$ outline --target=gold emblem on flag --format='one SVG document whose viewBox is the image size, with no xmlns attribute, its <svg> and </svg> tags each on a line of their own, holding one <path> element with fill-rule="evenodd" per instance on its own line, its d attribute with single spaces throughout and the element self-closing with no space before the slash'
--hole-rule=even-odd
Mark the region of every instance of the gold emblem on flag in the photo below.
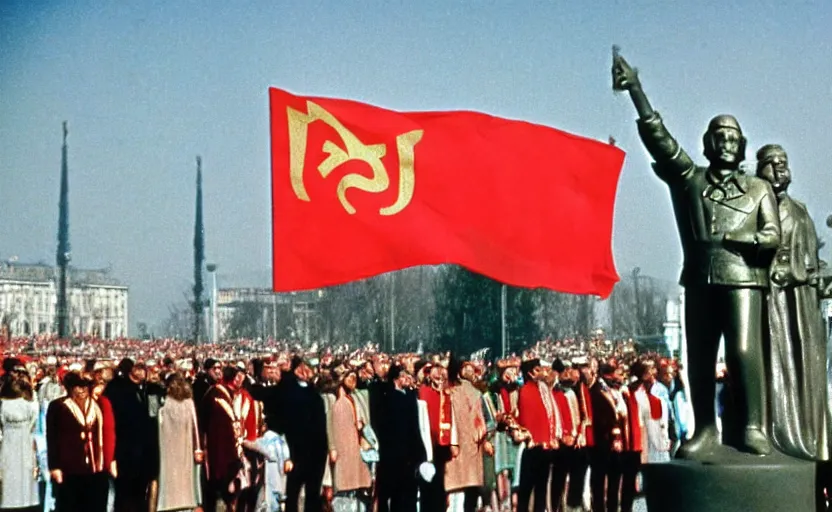
<svg viewBox="0 0 832 512">
<path fill-rule="evenodd" d="M 343 148 L 328 139 L 323 145 L 322 151 L 329 155 L 317 168 L 324 179 L 341 165 L 351 160 L 358 160 L 367 163 L 372 171 L 372 179 L 353 172 L 341 178 L 337 187 L 337 195 L 344 209 L 350 214 L 356 214 L 356 208 L 346 199 L 346 190 L 353 188 L 372 193 L 382 193 L 390 187 L 390 179 L 382 160 L 388 150 L 386 144 L 364 144 L 333 115 L 312 101 L 307 101 L 307 113 L 303 113 L 290 107 L 287 108 L 290 152 L 290 174 L 292 187 L 297 197 L 304 201 L 311 201 L 303 183 L 303 173 L 305 161 L 308 129 L 309 125 L 315 121 L 321 121 L 335 130 L 343 144 Z M 414 148 L 424 134 L 424 130 L 414 130 L 397 136 L 396 140 L 399 162 L 399 194 L 394 204 L 380 209 L 379 213 L 386 216 L 395 215 L 404 209 L 411 201 L 415 186 L 415 159 Z"/>
</svg>

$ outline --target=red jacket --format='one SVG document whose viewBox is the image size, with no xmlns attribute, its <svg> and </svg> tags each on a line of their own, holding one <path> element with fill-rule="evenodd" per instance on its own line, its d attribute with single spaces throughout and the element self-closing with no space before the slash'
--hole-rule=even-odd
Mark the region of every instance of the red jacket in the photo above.
<svg viewBox="0 0 832 512">
<path fill-rule="evenodd" d="M 116 438 L 115 429 L 115 421 L 111 404 L 109 400 L 104 396 L 100 396 L 97 401 L 98 405 L 101 410 L 103 421 L 103 453 L 104 469 L 107 470 L 114 459 L 115 453 Z"/>
<path fill-rule="evenodd" d="M 438 392 L 430 386 L 422 386 L 419 391 L 419 399 L 425 402 L 427 406 L 430 426 L 431 438 L 434 445 L 443 446 L 450 446 L 452 443 L 453 415 L 450 394 L 446 391 Z"/>
<path fill-rule="evenodd" d="M 577 435 L 577 428 L 567 396 L 561 389 L 553 389 L 553 395 L 558 408 L 562 435 L 563 437 L 570 436 L 574 439 Z"/>
<path fill-rule="evenodd" d="M 231 481 L 236 475 L 242 465 L 242 458 L 241 449 L 235 434 L 235 422 L 238 429 L 242 426 L 234 416 L 232 400 L 227 390 L 219 385 L 215 385 L 208 390 L 203 399 L 203 409 L 206 414 L 203 437 L 204 441 L 203 448 L 206 453 L 206 470 L 209 480 L 226 483 Z"/>
<path fill-rule="evenodd" d="M 259 403 L 254 400 L 248 391 L 244 389 L 241 389 L 234 394 L 233 401 L 234 412 L 240 419 L 243 430 L 243 435 L 246 440 L 251 441 L 255 441 L 259 436 L 259 432 L 261 421 L 260 407 Z"/>
<path fill-rule="evenodd" d="M 64 475 L 88 475 L 102 472 L 105 468 L 104 445 L 104 417 L 101 409 L 91 397 L 83 410 L 69 396 L 52 401 L 48 406 L 46 420 L 47 456 L 49 470 L 61 470 Z M 114 435 L 112 442 L 114 451 Z"/>
<path fill-rule="evenodd" d="M 541 445 L 546 449 L 557 446 L 557 440 L 555 418 L 550 418 L 545 405 L 537 382 L 527 382 L 520 388 L 518 403 L 518 423 L 530 433 L 534 445 Z"/>
<path fill-rule="evenodd" d="M 593 419 L 593 410 L 591 397 L 589 388 L 583 381 L 579 385 L 579 390 L 580 394 L 579 399 L 579 403 L 581 406 L 581 410 L 582 420 L 584 427 L 583 431 L 587 447 L 593 447 L 595 444 L 594 440 Z"/>
<path fill-rule="evenodd" d="M 629 389 L 624 397 L 627 404 L 627 412 L 628 416 L 624 451 L 640 452 L 644 449 L 645 427 L 642 420 L 641 404 L 638 402 L 637 393 L 644 390 L 640 385 L 638 387 Z"/>
</svg>

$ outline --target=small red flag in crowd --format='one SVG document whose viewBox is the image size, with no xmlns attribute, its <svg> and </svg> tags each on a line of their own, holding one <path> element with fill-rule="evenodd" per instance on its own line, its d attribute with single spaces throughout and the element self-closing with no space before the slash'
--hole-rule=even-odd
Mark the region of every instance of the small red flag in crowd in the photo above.
<svg viewBox="0 0 832 512">
<path fill-rule="evenodd" d="M 618 280 L 611 251 L 614 200 L 625 153 L 614 146 L 543 126 L 467 111 L 437 112 L 397 112 L 349 100 L 297 96 L 275 88 L 269 89 L 271 109 L 274 291 L 304 290 L 339 284 L 417 265 L 454 263 L 507 284 L 607 297 Z"/>
</svg>

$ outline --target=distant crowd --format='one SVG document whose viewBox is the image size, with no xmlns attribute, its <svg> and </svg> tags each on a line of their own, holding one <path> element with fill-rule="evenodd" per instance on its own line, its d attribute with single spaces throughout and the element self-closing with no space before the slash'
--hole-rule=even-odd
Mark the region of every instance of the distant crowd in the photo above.
<svg viewBox="0 0 832 512">
<path fill-rule="evenodd" d="M 638 475 L 641 462 L 665 462 L 689 434 L 689 408 L 677 361 L 639 352 L 631 341 L 615 342 L 597 336 L 537 342 L 519 354 L 493 360 L 486 349 L 464 357 L 452 354 L 385 354 L 372 344 L 362 347 L 301 347 L 285 341 L 245 340 L 195 347 L 176 340 L 98 340 L 89 338 L 68 342 L 45 337 L 5 340 L 0 413 L 4 449 L 0 454 L 0 509 L 62 510 L 188 510 L 421 511 L 631 510 L 639 490 Z"/>
</svg>

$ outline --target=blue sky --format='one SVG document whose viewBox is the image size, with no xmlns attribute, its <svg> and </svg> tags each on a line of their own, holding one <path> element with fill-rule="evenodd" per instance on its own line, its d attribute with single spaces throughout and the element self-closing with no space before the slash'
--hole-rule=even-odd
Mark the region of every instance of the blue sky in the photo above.
<svg viewBox="0 0 832 512">
<path fill-rule="evenodd" d="M 823 221 L 832 210 L 832 139 L 832 2 L 689 2 L 327 1 L 211 2 L 189 0 L 127 2 L 5 0 L 0 5 L 0 257 L 54 263 L 62 120 L 69 120 L 71 231 L 74 265 L 108 267 L 131 287 L 131 324 L 163 320 L 169 303 L 180 302 L 191 281 L 195 154 L 203 155 L 207 256 L 219 264 L 220 285 L 269 285 L 271 250 L 269 151 L 267 88 L 274 85 L 301 94 L 351 98 L 399 110 L 469 109 L 541 123 L 603 140 L 613 134 L 628 153 L 616 204 L 614 251 L 620 274 L 640 265 L 646 274 L 675 280 L 681 257 L 666 189 L 653 175 L 635 130 L 635 113 L 628 98 L 610 92 L 610 48 L 615 42 L 641 74 L 645 90 L 676 136 L 692 155 L 701 155 L 701 135 L 713 114 L 735 113 L 749 140 L 749 157 L 763 143 L 780 142 L 789 151 L 795 182 L 792 193 L 807 203 L 824 237 L 832 239 Z"/>
</svg>

